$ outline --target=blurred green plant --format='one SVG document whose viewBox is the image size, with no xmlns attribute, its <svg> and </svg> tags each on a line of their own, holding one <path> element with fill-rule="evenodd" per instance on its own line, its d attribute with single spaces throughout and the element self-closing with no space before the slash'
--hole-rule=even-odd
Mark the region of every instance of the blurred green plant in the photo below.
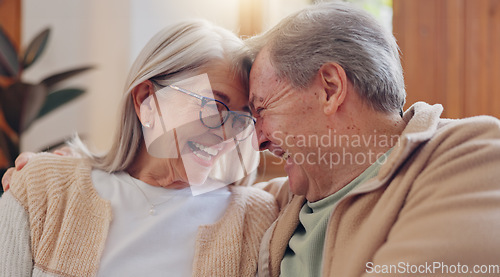
<svg viewBox="0 0 500 277">
<path fill-rule="evenodd" d="M 84 89 L 74 88 L 68 88 L 56 90 L 56 85 L 62 81 L 91 69 L 91 66 L 85 66 L 51 75 L 45 78 L 37 84 L 26 83 L 22 79 L 23 72 L 37 61 L 43 53 L 49 39 L 50 29 L 48 28 L 39 33 L 28 45 L 24 51 L 17 52 L 12 42 L 0 26 L 0 140 L 0 176 L 2 176 L 5 169 L 13 165 L 15 159 L 19 153 L 21 135 L 30 127 L 33 122 L 61 106 L 75 99 L 84 93 Z"/>
<path fill-rule="evenodd" d="M 380 21 L 380 23 L 390 31 L 392 31 L 392 24 L 393 4 L 393 0 L 343 0 L 344 2 L 348 2 L 353 4 L 365 10 L 370 13 L 376 18 Z"/>
</svg>

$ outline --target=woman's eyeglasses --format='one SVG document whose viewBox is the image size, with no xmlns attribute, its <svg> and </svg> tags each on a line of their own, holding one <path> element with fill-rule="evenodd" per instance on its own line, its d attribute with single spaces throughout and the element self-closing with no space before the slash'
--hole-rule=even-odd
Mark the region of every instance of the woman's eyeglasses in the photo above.
<svg viewBox="0 0 500 277">
<path fill-rule="evenodd" d="M 210 129 L 215 129 L 219 128 L 229 122 L 231 128 L 226 128 L 226 136 L 236 138 L 236 140 L 240 141 L 244 140 L 250 136 L 254 129 L 255 120 L 249 112 L 237 111 L 231 111 L 226 104 L 219 100 L 203 96 L 188 90 L 175 85 L 168 85 L 167 87 L 198 99 L 201 101 L 201 106 L 199 113 L 199 119 L 204 126 Z M 155 80 L 151 80 L 156 86 L 161 87 Z"/>
</svg>

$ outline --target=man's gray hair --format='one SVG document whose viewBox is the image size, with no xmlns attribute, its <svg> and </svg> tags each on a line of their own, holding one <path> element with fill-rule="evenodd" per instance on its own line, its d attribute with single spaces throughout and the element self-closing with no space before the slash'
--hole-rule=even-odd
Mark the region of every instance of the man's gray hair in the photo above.
<svg viewBox="0 0 500 277">
<path fill-rule="evenodd" d="M 399 49 L 393 35 L 368 13 L 349 4 L 338 2 L 329 2 L 313 5 L 286 18 L 273 28 L 261 35 L 248 39 L 247 43 L 250 47 L 254 58 L 264 47 L 269 51 L 271 62 L 279 78 L 283 78 L 298 88 L 305 88 L 310 85 L 315 75 L 323 64 L 330 62 L 338 63 L 345 71 L 348 78 L 362 98 L 376 110 L 387 112 L 399 112 L 403 107 L 406 95 L 402 69 L 399 54 Z"/>
</svg>

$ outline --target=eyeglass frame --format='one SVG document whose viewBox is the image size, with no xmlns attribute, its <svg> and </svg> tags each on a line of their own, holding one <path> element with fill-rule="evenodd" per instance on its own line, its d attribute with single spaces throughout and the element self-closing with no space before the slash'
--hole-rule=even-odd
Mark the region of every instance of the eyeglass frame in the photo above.
<svg viewBox="0 0 500 277">
<path fill-rule="evenodd" d="M 209 126 L 204 122 L 201 109 L 199 112 L 199 118 L 201 123 L 206 127 L 210 129 L 215 129 L 219 128 L 225 124 L 232 114 L 235 117 L 243 117 L 241 116 L 247 117 L 251 119 L 254 125 L 256 124 L 256 119 L 248 115 L 240 114 L 237 112 L 230 110 L 228 106 L 223 102 L 219 100 L 212 98 L 200 95 L 191 91 L 172 84 L 166 86 L 160 85 L 155 79 L 149 79 L 153 84 L 158 87 L 168 87 L 185 94 L 198 99 L 201 101 L 201 105 L 202 109 L 209 101 L 214 101 L 223 105 L 227 110 L 228 114 L 218 126 Z"/>
</svg>

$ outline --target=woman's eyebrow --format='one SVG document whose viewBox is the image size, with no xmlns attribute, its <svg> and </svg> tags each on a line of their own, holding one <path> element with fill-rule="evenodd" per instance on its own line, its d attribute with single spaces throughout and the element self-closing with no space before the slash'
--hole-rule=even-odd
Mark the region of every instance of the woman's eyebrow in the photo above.
<svg viewBox="0 0 500 277">
<path fill-rule="evenodd" d="M 213 90 L 214 97 L 217 96 L 220 100 L 221 101 L 225 103 L 226 105 L 230 103 L 230 99 L 225 93 L 215 90 Z"/>
</svg>

